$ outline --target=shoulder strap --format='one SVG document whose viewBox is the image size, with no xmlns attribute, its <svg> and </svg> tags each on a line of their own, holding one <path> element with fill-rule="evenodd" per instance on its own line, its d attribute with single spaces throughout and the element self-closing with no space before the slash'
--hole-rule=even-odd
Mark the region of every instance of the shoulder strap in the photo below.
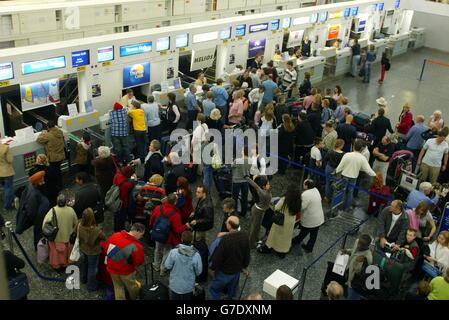
<svg viewBox="0 0 449 320">
<path fill-rule="evenodd" d="M 58 227 L 58 222 L 55 209 L 53 206 L 52 211 L 52 225 L 53 223 L 55 227 Z"/>
</svg>

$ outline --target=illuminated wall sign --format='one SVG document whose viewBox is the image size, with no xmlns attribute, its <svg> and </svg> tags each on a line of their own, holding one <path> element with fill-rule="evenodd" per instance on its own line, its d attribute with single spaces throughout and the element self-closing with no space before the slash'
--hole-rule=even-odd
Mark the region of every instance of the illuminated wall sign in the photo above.
<svg viewBox="0 0 449 320">
<path fill-rule="evenodd" d="M 394 7 L 396 9 L 400 7 L 400 0 L 395 0 Z"/>
<path fill-rule="evenodd" d="M 282 28 L 289 28 L 291 24 L 291 19 L 289 16 L 288 18 L 284 18 L 282 24 Z"/>
<path fill-rule="evenodd" d="M 216 30 L 215 32 L 211 32 L 205 33 L 197 34 L 193 36 L 193 43 L 199 43 L 208 41 L 215 40 L 218 38 L 218 33 Z"/>
<path fill-rule="evenodd" d="M 345 8 L 344 12 L 344 16 L 345 18 L 350 16 L 351 10 L 351 8 Z"/>
<path fill-rule="evenodd" d="M 375 12 L 377 11 L 378 4 L 373 4 L 372 7 L 372 11 Z"/>
<path fill-rule="evenodd" d="M 339 10 L 341 11 L 338 11 L 330 13 L 329 17 L 330 19 L 334 19 L 341 18 L 343 15 L 343 11 Z"/>
<path fill-rule="evenodd" d="M 220 38 L 221 40 L 230 39 L 231 37 L 231 29 L 233 28 L 229 27 L 225 29 L 223 29 L 220 33 Z"/>
<path fill-rule="evenodd" d="M 22 64 L 22 73 L 23 75 L 30 74 L 38 72 L 48 71 L 62 68 L 66 67 L 66 63 L 65 56 L 60 56 L 58 57 L 42 60 L 23 63 Z"/>
<path fill-rule="evenodd" d="M 249 28 L 249 33 L 254 33 L 263 31 L 267 31 L 268 29 L 268 23 L 262 23 L 260 24 L 250 25 Z"/>
<path fill-rule="evenodd" d="M 120 56 L 123 57 L 132 55 L 139 54 L 147 52 L 151 52 L 152 48 L 152 42 L 144 42 L 146 43 L 141 43 L 132 45 L 122 46 L 120 48 Z"/>
<path fill-rule="evenodd" d="M 7 62 L 9 63 L 0 63 L 0 81 L 9 80 L 14 78 L 13 66 L 12 62 Z"/>
<path fill-rule="evenodd" d="M 78 67 L 82 66 L 87 65 L 90 63 L 89 53 L 89 50 L 83 50 L 79 51 L 76 51 L 72 52 L 72 67 Z"/>
<path fill-rule="evenodd" d="M 242 24 L 244 25 L 237 25 L 236 28 L 236 37 L 238 37 L 245 36 L 246 32 L 246 24 Z"/>
<path fill-rule="evenodd" d="M 380 12 L 383 11 L 384 7 L 384 3 L 379 3 L 378 7 L 378 11 Z"/>
<path fill-rule="evenodd" d="M 353 7 L 351 10 L 351 15 L 353 16 L 357 16 L 358 12 L 358 7 Z"/>
<path fill-rule="evenodd" d="M 358 32 L 361 32 L 365 30 L 366 24 L 366 20 L 361 20 L 359 21 Z"/>
<path fill-rule="evenodd" d="M 187 34 L 176 35 L 176 48 L 183 48 L 188 46 L 188 34 L 186 33 Z"/>
<path fill-rule="evenodd" d="M 210 48 L 198 50 L 192 50 L 191 64 L 190 71 L 194 71 L 202 69 L 211 67 L 215 58 L 215 54 L 216 48 L 214 47 Z"/>
<path fill-rule="evenodd" d="M 290 48 L 295 47 L 301 45 L 302 39 L 303 41 L 304 30 L 299 30 L 295 31 L 290 31 L 287 43 L 287 48 Z"/>
<path fill-rule="evenodd" d="M 170 37 L 165 37 L 157 39 L 156 46 L 156 51 L 158 52 L 168 50 L 170 49 Z"/>
<path fill-rule="evenodd" d="M 293 21 L 293 25 L 295 25 L 308 24 L 310 21 L 309 17 L 305 16 L 307 17 L 299 17 L 294 19 Z"/>
<path fill-rule="evenodd" d="M 123 70 L 123 88 L 129 88 L 148 83 L 150 82 L 150 62 L 141 63 L 135 64 L 131 66 L 125 66 Z"/>
<path fill-rule="evenodd" d="M 341 26 L 339 25 L 330 25 L 328 29 L 328 35 L 327 40 L 339 39 L 338 38 Z"/>
<path fill-rule="evenodd" d="M 320 22 L 324 22 L 327 21 L 328 16 L 328 12 L 327 11 L 325 12 L 321 12 L 320 15 Z"/>
<path fill-rule="evenodd" d="M 274 20 L 272 20 L 271 23 L 271 29 L 272 31 L 277 30 L 279 29 L 280 25 L 280 20 L 278 19 Z"/>
<path fill-rule="evenodd" d="M 251 40 L 249 41 L 248 54 L 248 58 L 250 59 L 255 57 L 259 54 L 264 54 L 265 50 L 266 39 L 260 39 L 258 40 Z"/>
<path fill-rule="evenodd" d="M 20 85 L 21 97 L 21 103 L 22 111 L 26 111 L 48 105 L 60 103 L 59 86 L 59 78 L 54 79 L 46 80 L 33 83 L 23 84 Z"/>
<path fill-rule="evenodd" d="M 112 46 L 108 46 L 106 47 L 98 48 L 97 51 L 97 62 L 101 63 L 102 62 L 110 61 L 114 59 L 114 47 Z"/>
<path fill-rule="evenodd" d="M 310 23 L 314 23 L 318 22 L 318 13 L 313 13 L 310 17 Z"/>
</svg>

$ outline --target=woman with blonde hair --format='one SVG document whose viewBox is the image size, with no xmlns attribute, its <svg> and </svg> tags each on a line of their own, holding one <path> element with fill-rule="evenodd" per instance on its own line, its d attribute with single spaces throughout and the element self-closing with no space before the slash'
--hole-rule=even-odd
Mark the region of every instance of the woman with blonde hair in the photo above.
<svg viewBox="0 0 449 320">
<path fill-rule="evenodd" d="M 442 129 L 444 124 L 444 121 L 442 117 L 442 113 L 440 110 L 436 110 L 430 117 L 428 124 L 429 129 L 434 129 L 435 127 L 437 131 Z"/>
<path fill-rule="evenodd" d="M 399 137 L 404 138 L 406 138 L 405 137 L 412 126 L 413 124 L 413 116 L 411 111 L 411 107 L 409 103 L 406 103 L 404 106 L 399 118 L 399 122 L 396 126 L 397 132 Z"/>
<path fill-rule="evenodd" d="M 449 265 L 449 231 L 442 231 L 438 236 L 437 240 L 436 240 L 428 246 L 430 250 L 429 255 L 424 254 L 424 258 L 433 266 L 439 268 L 443 273 L 448 269 Z"/>
<path fill-rule="evenodd" d="M 101 241 L 106 239 L 105 235 L 101 229 L 97 226 L 94 213 L 91 208 L 87 208 L 83 212 L 81 221 L 78 225 L 76 231 L 78 235 L 80 250 L 82 256 L 81 273 L 81 283 L 87 284 L 87 291 L 96 291 L 98 288 L 96 277 L 101 249 L 100 244 Z"/>
</svg>

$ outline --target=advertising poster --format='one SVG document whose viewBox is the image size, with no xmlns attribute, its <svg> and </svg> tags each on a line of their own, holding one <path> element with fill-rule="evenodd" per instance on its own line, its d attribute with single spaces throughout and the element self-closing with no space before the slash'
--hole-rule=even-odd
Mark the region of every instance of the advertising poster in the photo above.
<svg viewBox="0 0 449 320">
<path fill-rule="evenodd" d="M 168 65 L 166 74 L 167 80 L 170 79 L 174 78 L 174 72 L 173 59 L 169 59 L 168 61 Z"/>
<path fill-rule="evenodd" d="M 99 74 L 93 74 L 92 83 L 92 96 L 93 98 L 102 96 L 101 95 L 101 86 L 99 78 Z"/>
<path fill-rule="evenodd" d="M 254 58 L 259 53 L 263 55 L 265 50 L 266 39 L 261 39 L 257 40 L 251 40 L 249 41 L 248 54 L 248 58 Z"/>
<path fill-rule="evenodd" d="M 20 86 L 22 111 L 32 110 L 40 107 L 52 104 L 54 105 L 60 102 L 59 85 L 59 78 L 53 79 L 26 84 L 23 84 Z"/>
<path fill-rule="evenodd" d="M 198 50 L 192 50 L 191 62 L 191 66 L 190 71 L 194 71 L 202 69 L 211 67 L 215 58 L 215 52 L 216 48 L 215 47 L 211 48 Z"/>
<path fill-rule="evenodd" d="M 298 30 L 296 31 L 292 31 L 290 32 L 287 44 L 287 48 L 290 48 L 300 46 L 303 38 L 304 30 Z"/>
<path fill-rule="evenodd" d="M 149 61 L 144 63 L 140 63 L 129 66 L 124 67 L 123 72 L 123 88 L 128 88 L 133 87 L 144 84 L 150 82 L 150 65 Z"/>
<path fill-rule="evenodd" d="M 229 63 L 228 61 L 229 66 L 232 66 L 232 68 L 235 64 L 235 46 L 232 46 L 230 50 L 229 59 Z"/>
<path fill-rule="evenodd" d="M 340 30 L 340 25 L 330 25 L 328 29 L 328 35 L 327 40 L 339 39 L 338 38 Z"/>
</svg>

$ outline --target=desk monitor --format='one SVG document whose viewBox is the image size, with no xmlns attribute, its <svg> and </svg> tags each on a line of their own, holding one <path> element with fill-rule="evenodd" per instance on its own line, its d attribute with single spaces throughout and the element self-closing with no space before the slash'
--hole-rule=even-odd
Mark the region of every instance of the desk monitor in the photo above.
<svg viewBox="0 0 449 320">
<path fill-rule="evenodd" d="M 188 46 L 189 39 L 188 37 L 188 33 L 183 34 L 177 35 L 176 36 L 176 48 L 183 48 Z"/>
<path fill-rule="evenodd" d="M 280 20 L 278 19 L 274 20 L 272 20 L 271 23 L 271 30 L 274 31 L 279 29 L 280 25 Z"/>
<path fill-rule="evenodd" d="M 9 62 L 5 63 L 0 63 L 0 81 L 9 80 L 14 78 L 13 65 L 13 63 L 12 62 Z"/>
<path fill-rule="evenodd" d="M 101 63 L 102 62 L 110 61 L 114 60 L 114 46 L 108 46 L 106 47 L 98 48 L 97 51 L 97 62 Z"/>
</svg>

